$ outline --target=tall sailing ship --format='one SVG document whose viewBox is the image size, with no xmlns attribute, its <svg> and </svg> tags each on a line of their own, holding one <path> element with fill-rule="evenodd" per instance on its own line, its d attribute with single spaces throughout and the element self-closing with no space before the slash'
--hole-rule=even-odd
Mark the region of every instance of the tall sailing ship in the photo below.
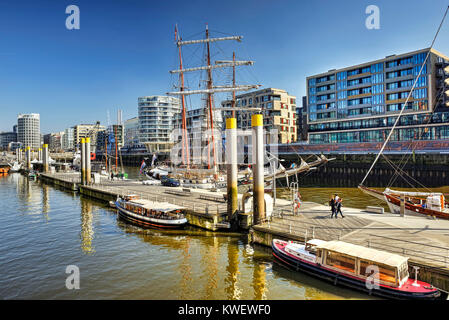
<svg viewBox="0 0 449 320">
<path fill-rule="evenodd" d="M 222 117 L 222 112 L 229 110 L 234 118 L 237 110 L 249 113 L 264 111 L 259 108 L 243 107 L 236 107 L 236 92 L 260 88 L 260 84 L 236 84 L 236 67 L 252 66 L 255 61 L 247 60 L 236 60 L 235 51 L 232 55 L 232 59 L 212 61 L 212 47 L 221 42 L 241 42 L 244 37 L 234 35 L 212 38 L 207 24 L 203 39 L 189 40 L 183 40 L 177 26 L 175 26 L 175 43 L 177 47 L 177 54 L 179 61 L 179 68 L 169 72 L 178 76 L 178 84 L 174 87 L 178 90 L 166 94 L 180 97 L 181 105 L 181 115 L 180 126 L 182 135 L 180 143 L 181 164 L 175 167 L 155 167 L 148 166 L 147 173 L 154 178 L 152 172 L 156 172 L 160 175 L 162 170 L 172 177 L 179 180 L 182 186 L 188 187 L 210 189 L 224 188 L 226 184 L 226 173 L 223 169 L 222 154 L 219 150 L 222 145 L 222 136 L 217 129 L 221 129 L 222 119 L 216 119 Z M 265 179 L 266 183 L 274 179 L 283 178 L 307 171 L 328 161 L 327 157 L 319 156 L 312 163 L 307 163 L 301 159 L 301 163 L 288 169 L 284 168 L 279 161 L 270 162 L 270 169 L 266 170 Z M 187 114 L 189 111 L 187 105 L 187 98 L 192 96 L 201 96 L 203 104 L 201 112 L 204 117 L 205 124 L 200 122 L 188 124 Z M 187 46 L 202 46 L 204 54 L 201 60 L 203 64 L 198 66 L 190 67 L 184 67 L 183 48 Z M 215 108 L 215 95 L 225 93 L 232 94 L 231 107 Z M 239 184 L 249 184 L 252 179 L 252 171 L 248 166 L 239 172 L 238 177 Z M 232 70 L 232 83 L 215 83 L 217 72 L 225 73 L 225 70 Z M 199 75 L 198 89 L 191 89 L 186 84 L 193 85 L 193 81 L 189 81 L 187 75 Z M 207 149 L 207 154 L 203 155 L 202 150 Z"/>
</svg>

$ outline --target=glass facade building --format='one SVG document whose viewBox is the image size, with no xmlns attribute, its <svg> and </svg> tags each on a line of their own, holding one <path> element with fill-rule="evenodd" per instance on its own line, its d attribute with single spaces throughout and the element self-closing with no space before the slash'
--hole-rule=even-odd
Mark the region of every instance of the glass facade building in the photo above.
<svg viewBox="0 0 449 320">
<path fill-rule="evenodd" d="M 177 122 L 181 108 L 179 99 L 174 97 L 164 96 L 147 96 L 138 98 L 138 115 L 139 137 L 139 142 L 145 145 L 149 152 L 161 152 L 168 153 L 173 145 L 174 143 L 170 136 Z"/>
<path fill-rule="evenodd" d="M 309 140 L 310 144 L 381 142 L 385 140 L 408 96 L 415 81 L 416 85 L 410 97 L 397 127 L 391 139 L 395 141 L 401 141 L 425 139 L 449 139 L 448 133 L 449 127 L 449 109 L 444 102 L 444 88 L 441 77 L 445 75 L 444 67 L 449 63 L 449 58 L 432 49 L 423 49 L 405 54 L 388 56 L 383 59 L 336 70 L 331 70 L 325 73 L 307 77 L 307 117 Z M 430 50 L 429 59 L 422 65 Z M 422 67 L 422 75 L 418 76 Z"/>
</svg>

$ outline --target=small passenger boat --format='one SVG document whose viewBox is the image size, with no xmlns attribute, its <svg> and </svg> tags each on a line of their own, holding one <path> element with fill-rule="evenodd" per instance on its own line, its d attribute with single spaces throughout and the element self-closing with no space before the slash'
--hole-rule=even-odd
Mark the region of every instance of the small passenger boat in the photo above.
<svg viewBox="0 0 449 320">
<path fill-rule="evenodd" d="M 440 290 L 427 283 L 409 278 L 407 258 L 396 254 L 339 241 L 325 241 L 317 239 L 309 240 L 305 245 L 299 243 L 274 239 L 272 243 L 273 254 L 274 258 L 283 264 L 297 271 L 302 271 L 325 280 L 371 294 L 386 298 L 401 299 L 437 299 L 440 295 Z M 373 275 L 373 270 L 378 270 L 377 276 Z"/>
<path fill-rule="evenodd" d="M 118 198 L 115 205 L 118 210 L 120 217 L 128 221 L 139 225 L 143 227 L 154 228 L 175 229 L 184 227 L 188 221 L 182 213 L 183 207 L 164 202 L 158 202 L 141 199 L 136 195 L 129 195 L 122 198 Z"/>
</svg>

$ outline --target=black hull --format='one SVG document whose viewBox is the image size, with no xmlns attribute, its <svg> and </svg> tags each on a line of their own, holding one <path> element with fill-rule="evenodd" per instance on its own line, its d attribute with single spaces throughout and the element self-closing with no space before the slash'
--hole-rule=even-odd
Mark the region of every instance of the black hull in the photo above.
<svg viewBox="0 0 449 320">
<path fill-rule="evenodd" d="M 169 224 L 159 223 L 149 222 L 142 219 L 138 219 L 131 216 L 127 214 L 119 208 L 118 207 L 119 218 L 126 221 L 138 226 L 145 228 L 160 229 L 183 229 L 187 223 L 173 225 L 175 224 Z"/>
<path fill-rule="evenodd" d="M 272 244 L 273 256 L 279 263 L 295 271 L 301 271 L 313 276 L 338 285 L 357 290 L 372 295 L 384 298 L 391 299 L 407 300 L 414 299 L 428 299 L 432 300 L 437 298 L 440 296 L 440 292 L 436 290 L 436 293 L 422 294 L 409 293 L 402 291 L 387 288 L 380 285 L 379 289 L 374 288 L 370 290 L 366 286 L 365 281 L 356 279 L 340 274 L 321 268 L 322 267 L 312 265 L 293 258 L 287 255 L 280 250 L 276 248 L 274 244 Z"/>
</svg>

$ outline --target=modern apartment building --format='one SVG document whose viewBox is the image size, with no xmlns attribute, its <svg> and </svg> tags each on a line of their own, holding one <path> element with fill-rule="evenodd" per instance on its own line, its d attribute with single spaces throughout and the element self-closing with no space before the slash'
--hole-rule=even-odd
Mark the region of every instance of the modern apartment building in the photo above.
<svg viewBox="0 0 449 320">
<path fill-rule="evenodd" d="M 34 149 L 38 149 L 41 145 L 40 122 L 40 115 L 35 113 L 30 114 L 19 114 L 17 121 L 17 141 L 22 143 L 26 147 L 30 147 Z"/>
<path fill-rule="evenodd" d="M 236 107 L 261 107 L 264 120 L 264 130 L 278 129 L 278 143 L 291 143 L 297 141 L 296 114 L 296 97 L 290 95 L 284 90 L 272 88 L 268 88 L 239 95 L 236 96 Z M 251 129 L 251 116 L 255 111 L 236 111 L 237 127 L 241 129 Z M 228 108 L 232 106 L 231 101 L 227 100 L 222 102 L 222 106 Z M 224 111 L 224 117 L 231 117 L 231 111 Z"/>
<path fill-rule="evenodd" d="M 124 145 L 127 146 L 131 146 L 138 145 L 139 143 L 139 117 L 135 117 L 124 121 Z"/>
<path fill-rule="evenodd" d="M 0 149 L 3 150 L 9 150 L 11 142 L 15 143 L 16 141 L 17 143 L 17 125 L 14 125 L 13 130 L 12 132 L 0 132 Z"/>
<path fill-rule="evenodd" d="M 171 133 L 177 122 L 181 108 L 179 99 L 175 97 L 165 96 L 145 96 L 138 98 L 138 112 L 139 134 L 139 141 L 146 146 L 148 152 L 157 153 L 169 153 L 174 143 L 171 138 Z"/>
<path fill-rule="evenodd" d="M 308 134 L 310 144 L 360 143 L 365 142 L 381 142 L 385 140 L 407 98 L 416 78 L 416 85 L 397 127 L 391 138 L 392 141 L 449 139 L 449 109 L 446 105 L 445 96 L 449 58 L 433 49 L 428 48 L 398 55 L 392 55 L 385 58 L 319 74 L 307 77 L 307 94 Z M 417 77 L 429 51 L 430 55 L 419 78 Z"/>
<path fill-rule="evenodd" d="M 62 137 L 62 149 L 65 151 L 73 151 L 74 149 L 74 128 L 68 128 L 64 130 L 64 134 Z"/>
<path fill-rule="evenodd" d="M 101 125 L 99 121 L 98 120 L 96 124 L 83 124 L 75 125 L 73 128 L 74 131 L 73 136 L 74 146 L 75 148 L 79 148 L 81 138 L 91 137 L 91 148 L 92 152 L 95 152 L 97 146 L 92 143 L 97 141 L 97 135 L 99 131 L 101 131 L 105 130 L 105 127 Z"/>
</svg>

